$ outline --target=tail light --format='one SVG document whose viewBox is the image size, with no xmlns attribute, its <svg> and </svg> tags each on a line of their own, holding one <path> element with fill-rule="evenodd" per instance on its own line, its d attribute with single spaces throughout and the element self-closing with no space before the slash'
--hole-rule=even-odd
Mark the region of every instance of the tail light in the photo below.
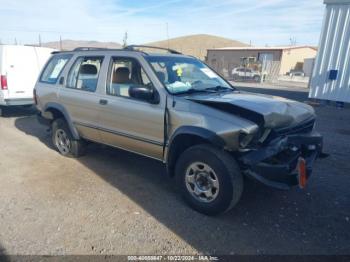
<svg viewBox="0 0 350 262">
<path fill-rule="evenodd" d="M 8 88 L 7 82 L 7 78 L 6 75 L 1 75 L 0 78 L 0 86 L 1 90 L 7 90 Z"/>
<path fill-rule="evenodd" d="M 38 104 L 36 90 L 34 87 L 33 92 L 33 99 L 36 106 Z"/>
</svg>

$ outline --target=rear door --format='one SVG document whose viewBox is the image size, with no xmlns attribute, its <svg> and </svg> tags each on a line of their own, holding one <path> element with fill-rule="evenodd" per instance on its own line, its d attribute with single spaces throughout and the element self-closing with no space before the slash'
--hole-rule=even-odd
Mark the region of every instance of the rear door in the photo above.
<svg viewBox="0 0 350 262">
<path fill-rule="evenodd" d="M 8 89 L 8 99 L 15 99 L 32 98 L 33 90 L 40 70 L 36 53 L 34 47 L 22 46 L 6 46 L 4 49 L 4 72 L 7 77 Z"/>
<path fill-rule="evenodd" d="M 69 70 L 67 79 L 59 81 L 66 83 L 59 91 L 59 103 L 62 104 L 67 111 L 74 125 L 77 129 L 80 135 L 87 139 L 98 142 L 100 142 L 99 132 L 97 128 L 97 116 L 99 108 L 100 95 L 96 92 L 100 79 L 100 73 L 103 66 L 104 58 L 103 56 L 80 56 L 75 59 L 75 61 Z"/>
</svg>

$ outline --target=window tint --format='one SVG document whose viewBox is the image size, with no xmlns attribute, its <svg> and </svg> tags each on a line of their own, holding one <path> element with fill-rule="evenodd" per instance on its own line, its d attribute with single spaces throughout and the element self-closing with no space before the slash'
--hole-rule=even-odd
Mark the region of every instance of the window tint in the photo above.
<svg viewBox="0 0 350 262">
<path fill-rule="evenodd" d="M 63 55 L 56 55 L 51 58 L 44 70 L 40 78 L 40 81 L 46 83 L 55 84 L 64 67 L 69 60 L 72 56 L 73 55 L 67 54 Z"/>
<path fill-rule="evenodd" d="M 74 64 L 69 74 L 67 83 L 67 87 L 91 92 L 95 92 L 97 87 L 98 80 L 99 74 L 103 60 L 103 57 L 79 57 Z"/>
<path fill-rule="evenodd" d="M 131 88 L 138 87 L 144 87 L 149 89 L 153 89 L 153 85 L 149 78 L 137 60 L 132 58 L 112 58 L 109 73 L 109 82 L 108 80 L 106 91 L 108 95 L 127 97 L 130 97 L 129 92 Z"/>
</svg>

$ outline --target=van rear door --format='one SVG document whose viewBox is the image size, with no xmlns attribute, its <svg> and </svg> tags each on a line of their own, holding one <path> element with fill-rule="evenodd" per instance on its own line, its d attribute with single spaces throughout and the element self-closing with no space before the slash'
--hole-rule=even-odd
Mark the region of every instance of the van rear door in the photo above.
<svg viewBox="0 0 350 262">
<path fill-rule="evenodd" d="M 3 71 L 6 72 L 7 77 L 8 89 L 8 99 L 16 99 L 31 98 L 34 86 L 36 82 L 39 72 L 39 67 L 38 58 L 34 47 L 24 46 L 7 46 L 3 52 L 4 56 L 4 66 Z"/>
</svg>

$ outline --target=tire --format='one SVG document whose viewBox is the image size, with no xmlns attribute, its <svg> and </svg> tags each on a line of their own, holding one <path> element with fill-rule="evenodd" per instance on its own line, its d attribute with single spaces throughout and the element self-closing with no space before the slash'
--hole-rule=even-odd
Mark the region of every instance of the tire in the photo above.
<svg viewBox="0 0 350 262">
<path fill-rule="evenodd" d="M 194 146 L 186 150 L 179 158 L 176 164 L 175 170 L 177 186 L 181 194 L 190 207 L 201 213 L 212 216 L 227 212 L 237 204 L 243 192 L 243 178 L 235 159 L 226 152 L 209 145 L 203 144 Z M 202 173 L 209 180 L 212 188 L 199 196 L 195 194 L 205 191 L 198 191 L 206 187 L 195 186 L 202 183 L 201 179 Z M 207 198 L 208 192 L 214 196 Z M 197 178 L 194 183 L 191 184 L 193 178 Z M 209 170 L 209 172 L 203 172 L 203 170 Z"/>
<path fill-rule="evenodd" d="M 239 81 L 240 78 L 238 74 L 233 74 L 232 78 L 234 82 L 235 81 Z"/>
<path fill-rule="evenodd" d="M 259 76 L 254 76 L 254 78 L 253 78 L 255 82 L 259 83 L 260 81 L 261 83 L 261 77 Z"/>
<path fill-rule="evenodd" d="M 66 157 L 77 158 L 85 154 L 86 145 L 85 141 L 81 140 L 76 140 L 73 136 L 67 123 L 64 119 L 60 118 L 53 121 L 52 126 L 52 140 L 53 144 L 61 155 L 66 156 Z"/>
</svg>

